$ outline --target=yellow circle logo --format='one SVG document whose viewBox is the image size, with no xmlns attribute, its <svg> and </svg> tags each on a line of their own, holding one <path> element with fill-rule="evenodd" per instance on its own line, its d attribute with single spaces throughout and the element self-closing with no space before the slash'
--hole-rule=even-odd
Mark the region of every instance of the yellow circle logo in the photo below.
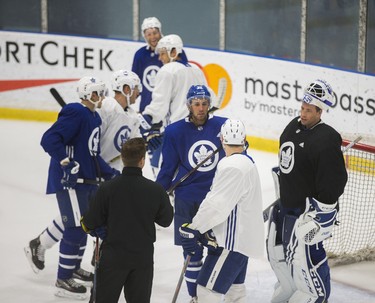
<svg viewBox="0 0 375 303">
<path fill-rule="evenodd" d="M 208 86 L 211 87 L 217 96 L 220 101 L 222 98 L 222 102 L 220 106 L 220 109 L 224 108 L 229 102 L 231 98 L 232 94 L 232 83 L 229 75 L 225 69 L 221 66 L 217 64 L 213 63 L 208 64 L 203 66 L 198 63 L 193 61 L 189 61 L 189 63 L 192 63 L 198 66 L 203 72 L 206 78 Z"/>
</svg>

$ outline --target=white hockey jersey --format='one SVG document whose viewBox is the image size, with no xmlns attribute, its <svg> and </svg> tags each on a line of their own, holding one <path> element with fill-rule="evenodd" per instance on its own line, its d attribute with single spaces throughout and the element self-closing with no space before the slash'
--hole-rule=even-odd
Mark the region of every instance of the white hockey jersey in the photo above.
<svg viewBox="0 0 375 303">
<path fill-rule="evenodd" d="M 186 97 L 189 90 L 192 85 L 207 85 L 207 82 L 203 73 L 200 69 L 185 62 L 179 61 L 175 61 L 163 65 L 156 76 L 154 89 L 152 95 L 152 101 L 145 109 L 142 114 L 152 116 L 152 123 L 158 123 L 165 120 L 167 125 L 184 118 L 188 115 L 188 109 L 186 105 Z"/>
<path fill-rule="evenodd" d="M 121 171 L 123 166 L 120 155 L 121 153 L 121 145 L 130 138 L 141 137 L 139 129 L 139 121 L 137 117 L 137 113 L 129 106 L 124 110 L 120 104 L 115 99 L 110 97 L 107 97 L 103 100 L 101 108 L 97 110 L 102 119 L 101 132 L 101 155 L 105 162 L 106 162 L 112 167 Z"/>
<path fill-rule="evenodd" d="M 260 257 L 264 255 L 265 242 L 262 203 L 261 186 L 258 171 L 251 157 L 244 154 L 235 154 L 224 158 L 219 162 L 210 192 L 206 196 L 192 222 L 191 228 L 199 230 L 202 234 L 211 229 L 212 229 L 215 235 L 219 246 L 229 250 L 238 252 L 249 257 Z"/>
</svg>

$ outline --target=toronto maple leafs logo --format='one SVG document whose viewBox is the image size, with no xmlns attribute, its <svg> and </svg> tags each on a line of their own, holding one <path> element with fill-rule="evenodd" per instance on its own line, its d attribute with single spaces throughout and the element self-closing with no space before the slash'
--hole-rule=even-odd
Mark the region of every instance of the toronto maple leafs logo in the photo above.
<svg viewBox="0 0 375 303">
<path fill-rule="evenodd" d="M 90 153 L 92 156 L 96 156 L 98 154 L 99 146 L 100 131 L 99 127 L 96 127 L 92 132 L 89 138 L 88 142 L 88 146 Z"/>
<path fill-rule="evenodd" d="M 287 174 L 291 172 L 294 166 L 294 152 L 295 148 L 293 142 L 288 141 L 288 142 L 283 143 L 280 148 L 279 157 L 279 163 L 280 169 L 282 173 Z"/>
<path fill-rule="evenodd" d="M 120 152 L 123 144 L 124 143 L 128 140 L 130 136 L 131 130 L 128 126 L 124 126 L 119 129 L 114 138 L 114 145 L 116 149 Z"/>
<path fill-rule="evenodd" d="M 188 155 L 188 160 L 191 167 L 194 167 L 205 159 L 217 149 L 216 145 L 210 141 L 206 140 L 200 140 L 193 144 L 189 150 Z M 206 172 L 211 170 L 215 168 L 219 160 L 219 156 L 220 155 L 216 154 L 213 156 L 204 163 L 198 170 L 198 171 L 202 172 Z"/>
<path fill-rule="evenodd" d="M 156 75 L 160 68 L 158 66 L 154 65 L 150 65 L 144 70 L 142 82 L 145 87 L 151 92 L 153 91 L 155 85 L 155 81 Z"/>
</svg>

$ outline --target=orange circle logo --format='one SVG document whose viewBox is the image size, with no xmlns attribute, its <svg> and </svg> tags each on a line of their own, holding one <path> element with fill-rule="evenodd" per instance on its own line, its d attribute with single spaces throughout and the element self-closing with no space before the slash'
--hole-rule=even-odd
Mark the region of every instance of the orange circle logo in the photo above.
<svg viewBox="0 0 375 303">
<path fill-rule="evenodd" d="M 232 95 L 232 83 L 229 75 L 225 69 L 221 66 L 217 64 L 211 63 L 207 65 L 203 66 L 198 63 L 193 61 L 189 61 L 189 63 L 192 63 L 198 66 L 203 72 L 207 81 L 208 86 L 214 91 L 218 99 L 218 100 L 222 100 L 220 107 L 220 109 L 224 108 L 229 102 Z"/>
</svg>

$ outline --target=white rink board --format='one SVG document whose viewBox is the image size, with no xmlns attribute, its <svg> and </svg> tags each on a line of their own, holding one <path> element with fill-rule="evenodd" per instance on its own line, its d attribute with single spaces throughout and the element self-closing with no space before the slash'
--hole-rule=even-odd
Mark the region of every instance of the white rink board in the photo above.
<svg viewBox="0 0 375 303">
<path fill-rule="evenodd" d="M 248 135 L 271 139 L 278 139 L 282 129 L 298 112 L 304 87 L 313 80 L 319 78 L 327 80 L 332 86 L 337 96 L 335 106 L 328 114 L 324 114 L 324 120 L 344 134 L 360 134 L 371 137 L 375 132 L 375 77 L 367 75 L 310 65 L 275 59 L 226 52 L 189 48 L 185 48 L 188 58 L 204 66 L 213 63 L 219 65 L 228 73 L 232 86 L 232 94 L 230 102 L 218 114 L 243 120 L 247 126 Z M 62 79 L 78 79 L 86 75 L 98 76 L 108 83 L 111 73 L 118 69 L 130 69 L 135 51 L 145 43 L 137 42 L 56 35 L 23 33 L 16 32 L 0 31 L 0 81 L 5 80 Z M 59 107 L 48 91 L 50 87 L 55 87 L 67 102 L 77 101 L 74 81 L 61 84 L 52 84 L 16 90 L 0 91 L 0 107 L 57 111 Z"/>
</svg>

